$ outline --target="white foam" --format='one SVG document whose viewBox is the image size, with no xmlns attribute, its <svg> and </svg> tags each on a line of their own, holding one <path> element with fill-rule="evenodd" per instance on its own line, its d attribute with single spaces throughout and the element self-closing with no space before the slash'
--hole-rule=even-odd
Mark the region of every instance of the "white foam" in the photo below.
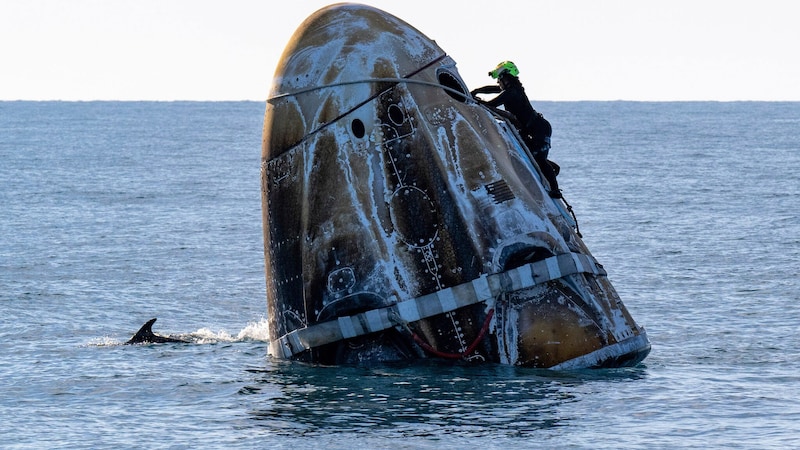
<svg viewBox="0 0 800 450">
<path fill-rule="evenodd" d="M 121 341 L 117 339 L 113 338 L 109 336 L 102 336 L 104 337 L 94 338 L 90 340 L 90 341 L 86 343 L 86 346 L 91 347 L 110 347 L 124 344 L 125 341 Z"/>
<path fill-rule="evenodd" d="M 237 339 L 241 341 L 258 341 L 269 342 L 269 329 L 267 317 L 263 317 L 257 322 L 250 322 L 241 330 L 237 336 Z"/>
<path fill-rule="evenodd" d="M 250 322 L 242 329 L 235 336 L 226 330 L 222 329 L 215 332 L 208 327 L 201 328 L 189 335 L 192 341 L 199 344 L 206 344 L 222 342 L 237 342 L 258 341 L 269 342 L 269 330 L 267 318 L 262 317 L 258 322 Z"/>
</svg>

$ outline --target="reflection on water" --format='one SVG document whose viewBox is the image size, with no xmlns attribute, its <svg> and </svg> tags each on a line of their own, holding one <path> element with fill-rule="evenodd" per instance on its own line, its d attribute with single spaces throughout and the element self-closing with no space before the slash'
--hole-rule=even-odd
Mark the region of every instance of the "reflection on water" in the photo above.
<svg viewBox="0 0 800 450">
<path fill-rule="evenodd" d="M 432 362 L 410 365 L 385 365 L 365 367 L 317 367 L 294 362 L 272 360 L 267 368 L 250 370 L 257 375 L 256 383 L 242 388 L 239 394 L 252 396 L 250 416 L 273 433 L 297 435 L 329 434 L 333 432 L 367 433 L 379 428 L 385 433 L 419 437 L 437 435 L 487 436 L 499 433 L 506 436 L 523 437 L 539 430 L 567 425 L 574 418 L 564 412 L 564 405 L 580 401 L 581 386 L 588 382 L 617 383 L 643 378 L 647 374 L 643 368 L 558 372 L 494 365 L 454 365 Z"/>
</svg>

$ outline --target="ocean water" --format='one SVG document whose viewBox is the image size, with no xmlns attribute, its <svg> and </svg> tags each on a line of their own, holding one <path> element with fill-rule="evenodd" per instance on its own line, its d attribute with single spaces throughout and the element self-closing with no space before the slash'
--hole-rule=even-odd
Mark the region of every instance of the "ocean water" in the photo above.
<svg viewBox="0 0 800 450">
<path fill-rule="evenodd" d="M 587 245 L 603 265 L 635 320 L 646 327 L 654 348 L 648 358 L 636 368 L 559 372 L 492 365 L 402 364 L 367 367 L 314 367 L 268 358 L 259 183 L 262 103 L 0 102 L 0 448 L 791 448 L 800 445 L 800 103 L 714 102 L 664 103 L 613 102 L 535 103 L 554 126 L 552 158 L 562 166 L 559 182 L 576 213 Z M 121 346 L 144 322 L 158 316 L 154 331 L 190 339 L 190 344 Z"/>
</svg>

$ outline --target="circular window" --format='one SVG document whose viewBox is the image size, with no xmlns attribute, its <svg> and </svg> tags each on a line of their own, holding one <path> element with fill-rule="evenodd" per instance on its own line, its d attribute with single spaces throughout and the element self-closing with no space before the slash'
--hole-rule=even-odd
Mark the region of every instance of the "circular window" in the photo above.
<svg viewBox="0 0 800 450">
<path fill-rule="evenodd" d="M 351 128 L 352 132 L 355 137 L 360 139 L 360 138 L 364 137 L 365 133 L 365 127 L 363 123 L 360 119 L 354 119 L 351 124 Z"/>
<path fill-rule="evenodd" d="M 437 76 L 439 83 L 443 86 L 446 93 L 452 98 L 461 102 L 466 101 L 468 95 L 465 87 L 455 75 L 445 70 L 440 70 Z"/>
</svg>

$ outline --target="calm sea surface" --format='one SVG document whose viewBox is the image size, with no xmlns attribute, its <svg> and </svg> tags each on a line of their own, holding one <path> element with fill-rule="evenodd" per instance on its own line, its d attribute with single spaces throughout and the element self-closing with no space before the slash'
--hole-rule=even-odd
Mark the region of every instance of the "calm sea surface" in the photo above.
<svg viewBox="0 0 800 450">
<path fill-rule="evenodd" d="M 563 166 L 559 182 L 577 214 L 585 239 L 636 320 L 647 328 L 654 350 L 639 368 L 555 373 L 502 366 L 392 365 L 365 368 L 318 368 L 272 360 L 267 355 L 259 177 L 263 103 L 0 102 L 0 448 L 800 448 L 800 103 L 660 103 L 592 102 L 534 104 L 555 126 L 552 158 Z M 140 346 L 121 346 L 144 322 L 157 316 L 156 333 L 179 335 L 195 343 Z"/>
</svg>

